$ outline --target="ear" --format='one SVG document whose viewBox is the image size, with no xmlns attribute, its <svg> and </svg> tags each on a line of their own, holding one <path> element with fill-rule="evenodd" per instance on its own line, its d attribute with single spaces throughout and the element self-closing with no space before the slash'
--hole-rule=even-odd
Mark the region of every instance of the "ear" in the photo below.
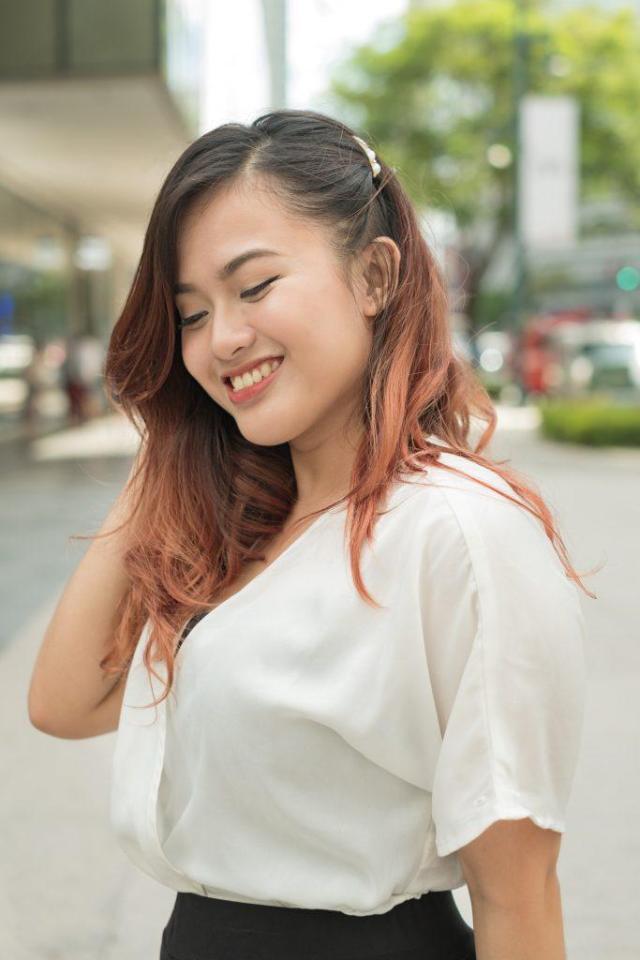
<svg viewBox="0 0 640 960">
<path fill-rule="evenodd" d="M 391 294 L 395 289 L 398 282 L 401 257 L 400 251 L 394 240 L 387 236 L 380 236 L 373 239 L 362 252 L 361 259 L 362 291 L 360 297 L 360 306 L 364 315 L 370 317 L 377 315 L 385 306 Z"/>
</svg>

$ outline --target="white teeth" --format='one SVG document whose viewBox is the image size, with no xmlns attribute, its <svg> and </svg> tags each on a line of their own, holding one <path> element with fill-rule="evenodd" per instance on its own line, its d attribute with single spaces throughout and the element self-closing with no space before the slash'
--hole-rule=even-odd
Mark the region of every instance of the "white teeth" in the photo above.
<svg viewBox="0 0 640 960">
<path fill-rule="evenodd" d="M 279 366 L 283 358 L 279 358 L 272 361 L 265 361 L 259 366 L 250 371 L 246 372 L 242 375 L 232 378 L 232 385 L 234 390 L 239 390 L 259 382 Z"/>
</svg>

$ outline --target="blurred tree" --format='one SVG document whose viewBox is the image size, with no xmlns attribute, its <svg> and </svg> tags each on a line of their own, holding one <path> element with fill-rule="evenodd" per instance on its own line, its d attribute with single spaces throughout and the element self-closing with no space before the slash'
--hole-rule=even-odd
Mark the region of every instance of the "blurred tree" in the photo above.
<svg viewBox="0 0 640 960">
<path fill-rule="evenodd" d="M 516 0 L 455 0 L 449 5 L 410 8 L 402 17 L 382 25 L 370 43 L 357 48 L 335 71 L 329 93 L 345 117 L 369 137 L 390 165 L 395 167 L 418 208 L 437 207 L 453 210 L 463 235 L 462 255 L 469 273 L 465 286 L 472 331 L 479 323 L 478 296 L 484 275 L 501 241 L 513 230 L 513 189 L 515 145 L 513 77 L 517 29 Z M 530 93 L 575 95 L 580 105 L 580 189 L 582 199 L 608 198 L 622 200 L 629 210 L 628 225 L 640 226 L 640 125 L 636 116 L 640 102 L 640 27 L 633 9 L 608 10 L 592 6 L 556 10 L 552 0 L 528 0 L 520 48 L 526 55 L 527 88 Z"/>
</svg>

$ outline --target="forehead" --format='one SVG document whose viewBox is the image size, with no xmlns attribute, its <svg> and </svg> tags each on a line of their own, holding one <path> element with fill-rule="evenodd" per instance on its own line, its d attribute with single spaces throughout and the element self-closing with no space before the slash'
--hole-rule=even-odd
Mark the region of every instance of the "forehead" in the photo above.
<svg viewBox="0 0 640 960">
<path fill-rule="evenodd" d="M 211 197 L 200 199 L 184 216 L 177 240 L 177 256 L 179 265 L 185 266 L 199 263 L 220 264 L 246 248 L 259 246 L 276 250 L 286 255 L 299 255 L 304 250 L 317 252 L 317 248 L 327 243 L 321 225 L 290 214 L 274 194 L 255 180 L 220 190 Z"/>
</svg>

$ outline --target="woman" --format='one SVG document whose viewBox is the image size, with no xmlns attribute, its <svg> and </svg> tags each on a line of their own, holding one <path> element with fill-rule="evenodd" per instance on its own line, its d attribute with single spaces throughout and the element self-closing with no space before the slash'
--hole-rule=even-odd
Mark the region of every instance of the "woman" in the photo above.
<svg viewBox="0 0 640 960">
<path fill-rule="evenodd" d="M 137 867 L 178 893 L 162 937 L 161 958 L 429 960 L 560 958 L 563 954 L 562 916 L 555 866 L 580 739 L 584 686 L 583 621 L 574 571 L 546 504 L 512 471 L 482 456 L 495 428 L 495 411 L 470 366 L 452 351 L 443 281 L 400 180 L 348 126 L 320 113 L 282 109 L 247 124 L 224 124 L 191 143 L 168 174 L 152 212 L 136 277 L 110 341 L 105 374 L 112 394 L 140 431 L 142 442 L 129 481 L 60 599 L 34 672 L 29 703 L 34 724 L 61 737 L 91 736 L 118 728 L 111 795 L 113 827 L 121 845 Z M 460 916 L 451 891 L 467 883 L 473 904 L 473 930 Z M 474 449 L 468 440 L 472 414 L 489 424 Z"/>
</svg>

